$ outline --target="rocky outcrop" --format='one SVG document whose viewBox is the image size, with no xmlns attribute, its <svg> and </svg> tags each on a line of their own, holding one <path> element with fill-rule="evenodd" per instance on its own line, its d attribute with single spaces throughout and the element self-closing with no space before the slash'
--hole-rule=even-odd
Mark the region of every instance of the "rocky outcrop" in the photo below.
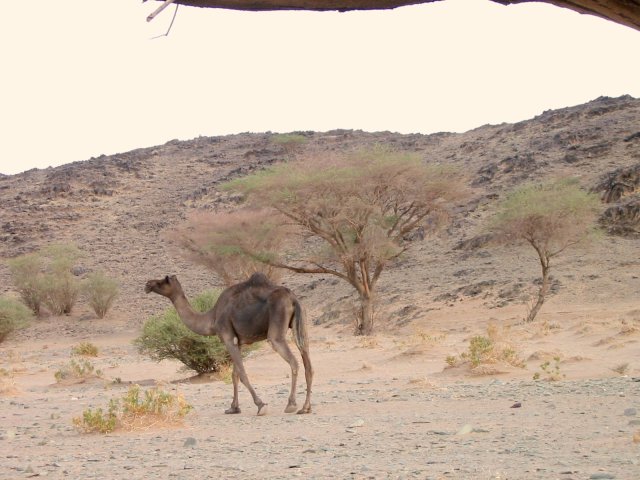
<svg viewBox="0 0 640 480">
<path fill-rule="evenodd" d="M 640 195 L 636 192 L 640 192 L 640 163 L 634 165 L 617 169 L 605 175 L 602 180 L 593 190 L 601 194 L 602 201 L 612 205 L 607 208 L 600 218 L 600 224 L 611 234 L 627 236 L 640 236 Z M 634 135 L 624 139 L 625 143 Z"/>
<path fill-rule="evenodd" d="M 440 0 L 176 0 L 175 3 L 192 6 L 211 8 L 220 8 L 255 11 L 280 10 L 309 10 L 320 11 L 335 10 L 339 11 L 360 10 L 391 9 L 402 6 L 434 2 Z M 540 0 L 548 3 L 582 13 L 598 16 L 632 28 L 640 30 L 640 0 Z M 498 3 L 506 5 L 529 2 L 534 0 L 492 0 Z"/>
</svg>

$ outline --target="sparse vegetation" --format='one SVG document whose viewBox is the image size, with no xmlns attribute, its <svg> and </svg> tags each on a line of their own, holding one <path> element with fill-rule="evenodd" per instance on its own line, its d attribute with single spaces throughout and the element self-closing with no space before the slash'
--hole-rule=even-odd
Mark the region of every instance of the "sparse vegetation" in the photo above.
<svg viewBox="0 0 640 480">
<path fill-rule="evenodd" d="M 509 342 L 504 339 L 507 338 L 506 329 L 499 329 L 496 325 L 490 324 L 487 329 L 487 335 L 475 335 L 469 341 L 468 351 L 461 353 L 458 357 L 450 355 L 446 357 L 445 362 L 452 367 L 468 363 L 472 369 L 484 364 L 492 364 L 500 362 L 505 363 L 520 368 L 524 368 L 524 363 L 513 346 Z"/>
<path fill-rule="evenodd" d="M 628 362 L 624 362 L 612 368 L 611 370 L 618 374 L 623 376 L 627 374 L 629 371 L 629 364 Z"/>
<path fill-rule="evenodd" d="M 99 318 L 103 318 L 110 309 L 118 293 L 119 288 L 117 281 L 106 276 L 103 272 L 98 271 L 89 274 L 83 286 L 83 289 L 89 304 Z"/>
<path fill-rule="evenodd" d="M 7 336 L 17 329 L 25 327 L 32 318 L 33 316 L 32 312 L 24 305 L 17 300 L 4 296 L 0 297 L 0 343 L 5 340 Z"/>
<path fill-rule="evenodd" d="M 202 212 L 190 214 L 186 222 L 175 230 L 172 236 L 192 260 L 214 271 L 224 282 L 227 286 L 246 280 L 253 273 L 262 272 L 273 281 L 277 282 L 280 277 L 280 270 L 269 264 L 281 262 L 281 257 L 276 253 L 281 250 L 284 241 L 291 230 L 266 213 L 262 208 L 258 210 L 244 210 L 231 213 L 226 212 L 211 214 Z"/>
<path fill-rule="evenodd" d="M 17 389 L 15 383 L 13 373 L 3 368 L 0 368 L 0 395 L 10 395 L 16 393 Z"/>
<path fill-rule="evenodd" d="M 598 196 L 582 190 L 575 179 L 563 179 L 539 184 L 533 184 L 522 186 L 510 194 L 501 205 L 491 227 L 497 239 L 507 243 L 529 243 L 537 253 L 542 269 L 542 278 L 537 298 L 529 310 L 526 319 L 527 323 L 533 321 L 543 304 L 550 288 L 550 272 L 553 259 L 568 248 L 582 241 L 590 234 L 596 232 L 595 221 L 600 208 Z"/>
<path fill-rule="evenodd" d="M 448 355 L 445 360 L 447 364 L 451 367 L 454 367 L 458 365 L 458 361 L 459 361 L 458 357 L 453 355 Z"/>
<path fill-rule="evenodd" d="M 562 373 L 560 367 L 560 362 L 561 360 L 559 356 L 555 356 L 553 359 L 553 363 L 548 360 L 544 362 L 540 365 L 541 372 L 537 372 L 533 375 L 533 379 L 536 380 L 557 381 L 562 379 L 566 377 L 566 374 Z"/>
<path fill-rule="evenodd" d="M 80 282 L 71 271 L 75 263 L 83 255 L 76 246 L 69 244 L 53 244 L 39 251 L 27 254 L 14 258 L 8 262 L 12 276 L 13 282 L 23 301 L 36 315 L 40 315 L 42 305 L 46 306 L 49 311 L 55 315 L 70 314 L 76 302 L 80 291 Z"/>
<path fill-rule="evenodd" d="M 98 354 L 98 348 L 93 344 L 89 342 L 81 342 L 81 343 L 72 347 L 71 351 L 72 355 L 91 357 L 96 357 Z"/>
<path fill-rule="evenodd" d="M 140 353 L 147 355 L 154 360 L 175 359 L 183 363 L 185 367 L 200 374 L 218 372 L 225 365 L 230 364 L 231 360 L 224 345 L 216 335 L 211 337 L 199 335 L 188 329 L 179 318 L 175 309 L 171 307 L 162 314 L 153 317 L 146 321 L 143 327 L 142 333 L 134 342 Z M 198 295 L 193 302 L 193 308 L 201 312 L 206 311 L 213 307 L 220 293 L 219 291 L 210 291 Z"/>
<path fill-rule="evenodd" d="M 71 359 L 69 363 L 65 365 L 55 372 L 54 376 L 57 382 L 70 381 L 83 381 L 92 377 L 101 377 L 103 373 L 99 370 L 96 370 L 94 365 L 89 361 L 85 359 L 75 360 L 77 359 Z"/>
<path fill-rule="evenodd" d="M 271 141 L 275 144 L 280 146 L 284 149 L 287 156 L 288 160 L 292 160 L 295 156 L 298 151 L 307 143 L 308 139 L 304 135 L 297 133 L 289 133 L 285 134 L 276 134 L 271 137 Z"/>
<path fill-rule="evenodd" d="M 417 155 L 377 148 L 338 158 L 315 158 L 301 163 L 291 162 L 230 182 L 225 188 L 241 191 L 253 204 L 271 208 L 270 219 L 281 218 L 282 222 L 294 226 L 307 243 L 298 255 L 289 255 L 281 262 L 275 252 L 244 252 L 264 263 L 299 273 L 316 273 L 333 275 L 347 282 L 358 292 L 360 305 L 357 316 L 355 334 L 371 335 L 374 329 L 374 303 L 377 282 L 384 268 L 409 248 L 412 234 L 418 232 L 420 236 L 442 225 L 448 205 L 463 197 L 466 191 L 459 172 L 438 166 L 426 166 Z"/>
<path fill-rule="evenodd" d="M 102 408 L 84 410 L 82 416 L 73 418 L 73 423 L 80 431 L 88 433 L 108 433 L 120 428 L 128 431 L 145 428 L 179 424 L 192 408 L 185 400 L 181 394 L 173 394 L 157 388 L 146 390 L 142 393 L 139 385 L 133 385 L 120 400 L 111 399 L 105 412 Z"/>
</svg>

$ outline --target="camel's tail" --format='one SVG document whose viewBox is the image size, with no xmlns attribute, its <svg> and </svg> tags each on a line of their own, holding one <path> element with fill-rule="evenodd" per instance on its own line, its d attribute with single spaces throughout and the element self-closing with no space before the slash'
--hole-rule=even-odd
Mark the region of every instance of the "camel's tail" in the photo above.
<svg viewBox="0 0 640 480">
<path fill-rule="evenodd" d="M 294 299 L 294 304 L 295 310 L 292 324 L 292 328 L 294 340 L 297 346 L 301 352 L 308 351 L 308 335 L 304 311 L 297 299 Z"/>
</svg>

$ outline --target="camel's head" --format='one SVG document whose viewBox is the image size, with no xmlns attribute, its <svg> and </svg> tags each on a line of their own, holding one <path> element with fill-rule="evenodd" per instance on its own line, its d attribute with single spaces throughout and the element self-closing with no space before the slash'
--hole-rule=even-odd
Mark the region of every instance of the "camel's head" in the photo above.
<svg viewBox="0 0 640 480">
<path fill-rule="evenodd" d="M 154 292 L 169 298 L 177 291 L 180 289 L 180 285 L 175 275 L 166 275 L 163 279 L 155 280 L 150 280 L 146 282 L 145 289 L 146 293 Z"/>
</svg>

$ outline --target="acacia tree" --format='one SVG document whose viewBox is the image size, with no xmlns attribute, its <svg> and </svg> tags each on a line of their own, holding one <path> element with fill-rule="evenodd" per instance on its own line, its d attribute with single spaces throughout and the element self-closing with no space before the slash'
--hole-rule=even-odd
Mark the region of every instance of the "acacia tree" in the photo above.
<svg viewBox="0 0 640 480">
<path fill-rule="evenodd" d="M 600 209 L 599 200 L 595 194 L 587 193 L 580 188 L 576 179 L 561 179 L 539 184 L 529 184 L 519 188 L 506 197 L 493 220 L 491 227 L 498 241 L 514 244 L 525 243 L 531 245 L 537 254 L 541 267 L 542 276 L 537 298 L 526 318 L 527 323 L 533 321 L 543 304 L 550 287 L 550 275 L 552 260 L 568 248 L 582 241 L 595 231 L 595 221 Z"/>
<path fill-rule="evenodd" d="M 243 193 L 251 204 L 270 208 L 281 215 L 285 220 L 308 240 L 307 245 L 322 245 L 315 249 L 307 249 L 296 256 L 290 255 L 279 261 L 275 255 L 259 252 L 252 257 L 270 265 L 300 273 L 331 274 L 353 285 L 359 296 L 360 306 L 356 322 L 356 334 L 372 334 L 374 325 L 373 303 L 376 285 L 384 268 L 409 248 L 409 235 L 417 229 L 432 230 L 440 226 L 450 203 L 461 198 L 466 192 L 460 174 L 454 170 L 436 166 L 426 166 L 416 154 L 400 153 L 380 148 L 337 158 L 318 158 L 276 166 L 253 175 L 230 182 L 226 187 Z"/>
<path fill-rule="evenodd" d="M 203 212 L 195 212 L 190 214 L 185 222 L 171 234 L 173 240 L 177 242 L 192 260 L 214 271 L 227 286 L 246 279 L 253 273 L 262 272 L 274 281 L 278 281 L 280 270 L 270 264 L 279 262 L 278 252 L 282 249 L 283 242 L 290 231 L 279 218 L 274 217 L 271 211 L 260 209 L 249 209 L 215 214 Z"/>
</svg>

